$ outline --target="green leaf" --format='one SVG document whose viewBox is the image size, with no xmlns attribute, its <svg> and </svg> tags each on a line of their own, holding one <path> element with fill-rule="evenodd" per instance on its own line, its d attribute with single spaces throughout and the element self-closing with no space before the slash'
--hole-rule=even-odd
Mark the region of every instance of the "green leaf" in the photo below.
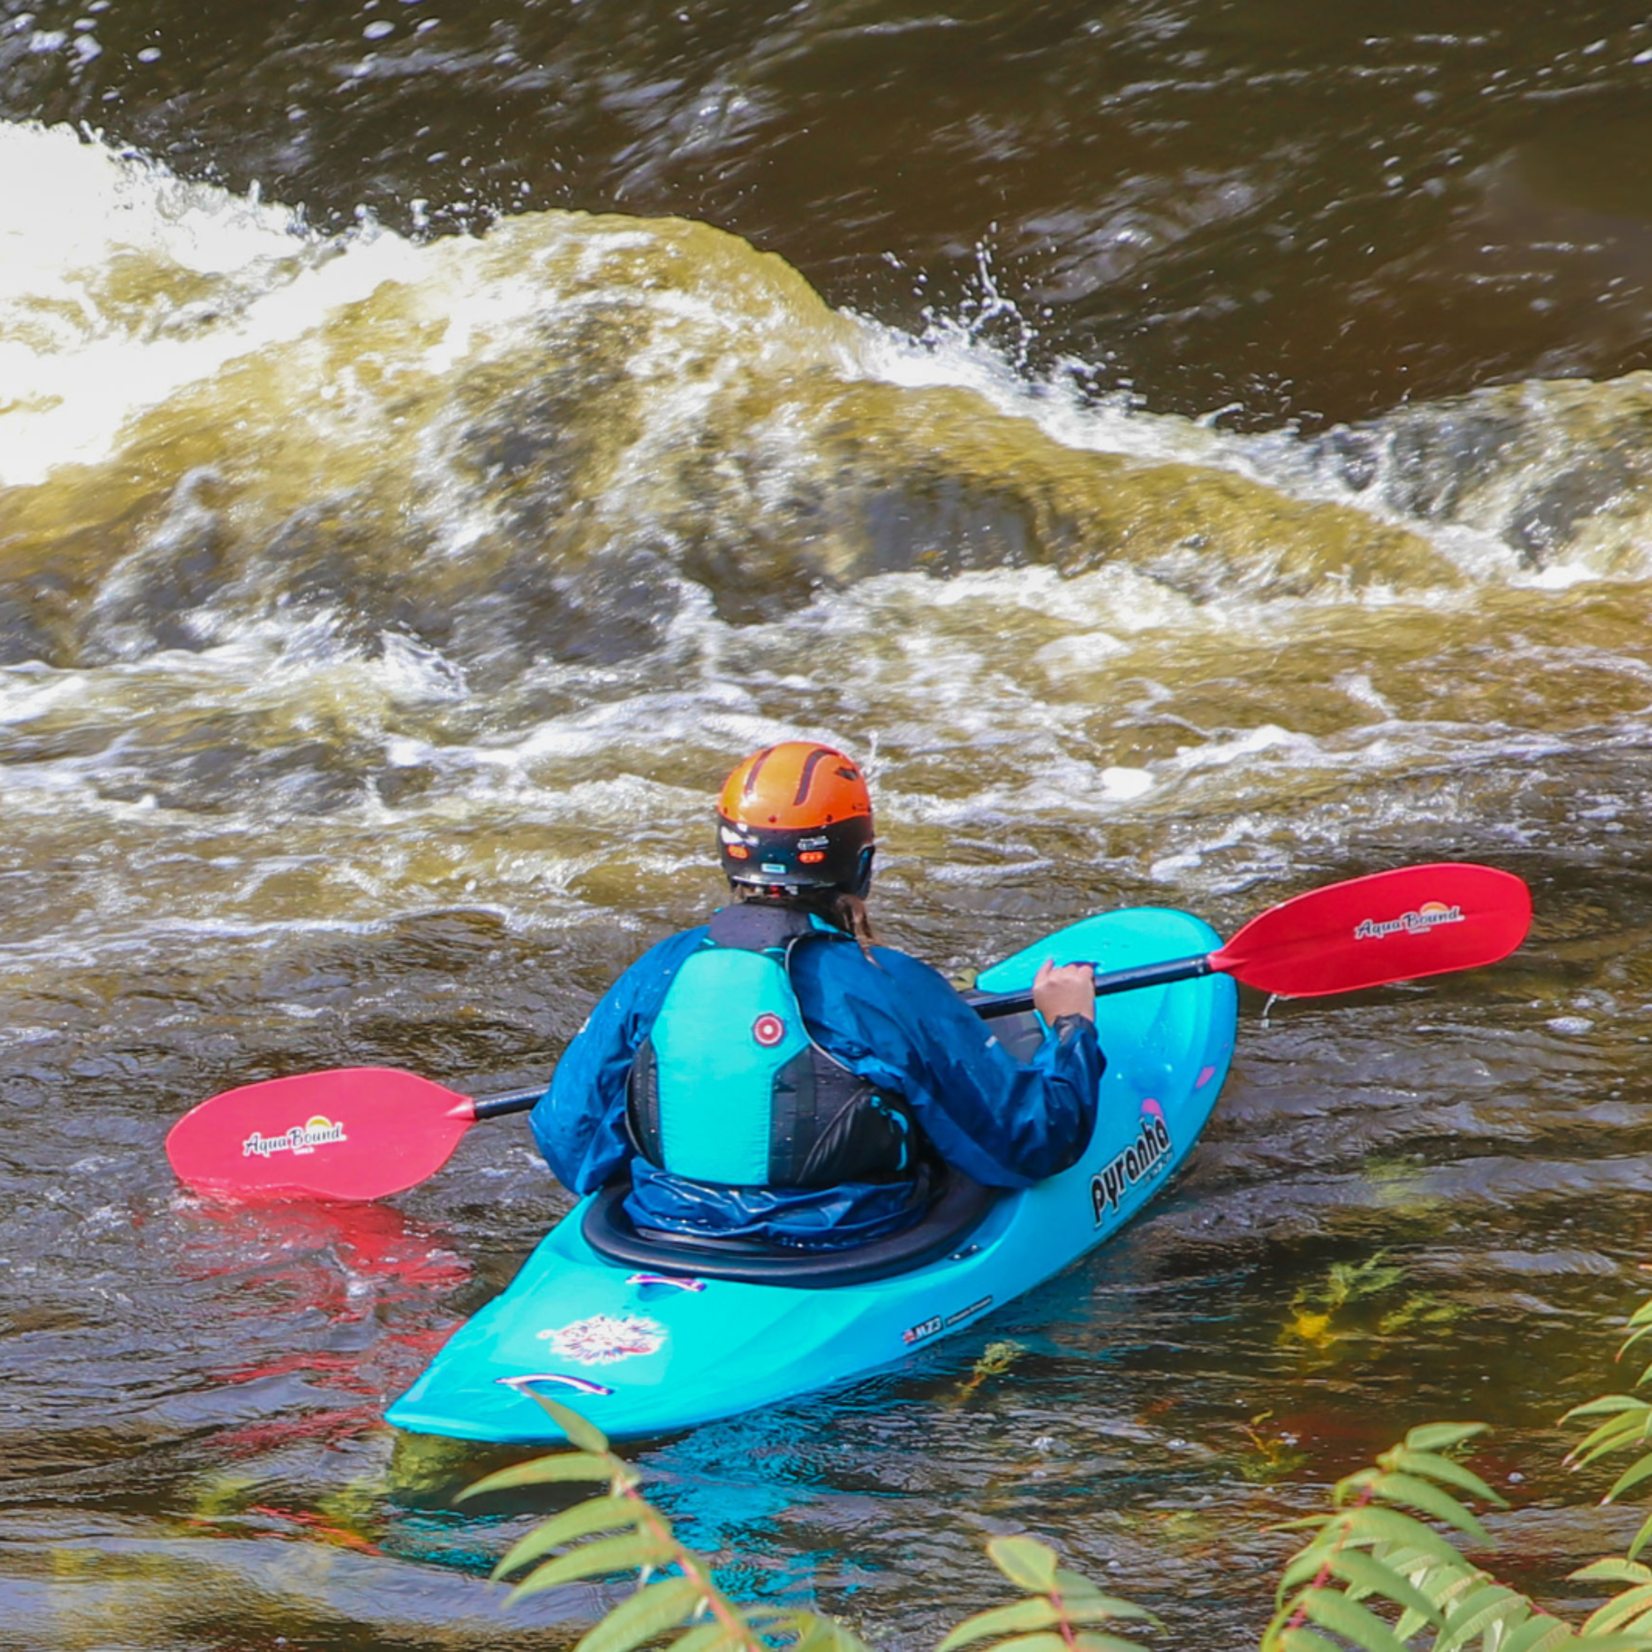
<svg viewBox="0 0 1652 1652">
<path fill-rule="evenodd" d="M 1059 1622 L 1060 1616 L 1050 1601 L 1041 1595 L 975 1615 L 956 1626 L 941 1642 L 935 1652 L 953 1652 L 954 1648 L 992 1636 L 1014 1632 L 1043 1629 Z"/>
<path fill-rule="evenodd" d="M 1457 1574 L 1429 1580 L 1429 1585 L 1424 1591 L 1434 1602 L 1442 1618 L 1449 1619 L 1452 1613 L 1459 1611 L 1463 1601 L 1489 1581 L 1489 1574 L 1476 1570 L 1466 1570 Z"/>
<path fill-rule="evenodd" d="M 1419 1614 L 1424 1622 L 1438 1625 L 1442 1615 L 1430 1600 L 1409 1580 L 1384 1563 L 1360 1550 L 1345 1548 L 1325 1558 L 1332 1573 L 1361 1591 L 1376 1594 L 1398 1606 Z"/>
<path fill-rule="evenodd" d="M 1379 1476 L 1372 1486 L 1373 1492 L 1389 1501 L 1418 1509 L 1460 1530 L 1483 1546 L 1493 1546 L 1493 1540 L 1475 1516 L 1452 1496 L 1427 1482 L 1409 1474 L 1390 1473 Z"/>
<path fill-rule="evenodd" d="M 721 1621 L 713 1619 L 690 1628 L 670 1644 L 669 1652 L 726 1652 L 742 1644 L 740 1635 Z"/>
<path fill-rule="evenodd" d="M 987 1553 L 997 1567 L 1009 1580 L 1030 1593 L 1045 1594 L 1054 1588 L 1057 1568 L 1057 1554 L 1049 1546 L 1030 1536 L 995 1537 L 987 1543 Z"/>
<path fill-rule="evenodd" d="M 666 1579 L 641 1588 L 616 1606 L 580 1640 L 574 1652 L 631 1652 L 684 1621 L 706 1596 L 699 1581 L 680 1576 Z"/>
<path fill-rule="evenodd" d="M 1067 1644 L 1062 1635 L 1050 1631 L 1016 1636 L 999 1643 L 993 1648 L 993 1652 L 1067 1652 Z"/>
<path fill-rule="evenodd" d="M 1638 1400 L 1627 1407 L 1617 1407 L 1575 1446 L 1569 1455 L 1573 1457 L 1610 1439 L 1631 1438 L 1644 1426 L 1645 1419 L 1652 1406 L 1648 1401 Z"/>
<path fill-rule="evenodd" d="M 1568 1624 L 1545 1614 L 1536 1614 L 1525 1623 L 1515 1626 L 1506 1636 L 1498 1652 L 1556 1652 L 1560 1647 L 1576 1645 L 1573 1631 Z"/>
<path fill-rule="evenodd" d="M 1601 1458 L 1638 1443 L 1641 1431 L 1637 1428 L 1615 1438 L 1600 1442 L 1587 1450 L 1580 1447 L 1563 1459 L 1563 1466 L 1574 1471 L 1590 1466 Z"/>
<path fill-rule="evenodd" d="M 1333 1544 L 1314 1544 L 1299 1552 L 1289 1560 L 1279 1580 L 1275 1597 L 1276 1607 L 1282 1608 L 1285 1600 L 1301 1585 L 1312 1581 L 1328 1570 L 1328 1559 L 1338 1546 Z"/>
<path fill-rule="evenodd" d="M 1600 1425 L 1575 1446 L 1566 1458 L 1567 1465 L 1574 1468 L 1584 1466 L 1611 1452 L 1648 1437 L 1652 1430 L 1652 1405 L 1633 1414 L 1625 1413 Z"/>
<path fill-rule="evenodd" d="M 1076 1601 L 1087 1596 L 1098 1596 L 1103 1593 L 1094 1582 L 1082 1574 L 1058 1567 L 1055 1576 L 1055 1589 L 1066 1601 Z"/>
<path fill-rule="evenodd" d="M 1333 1501 L 1340 1510 L 1350 1504 L 1358 1506 L 1367 1500 L 1371 1488 L 1381 1476 L 1381 1470 L 1373 1468 L 1366 1468 L 1337 1482 L 1333 1488 Z"/>
<path fill-rule="evenodd" d="M 1652 1475 L 1652 1453 L 1648 1453 L 1639 1458 L 1629 1469 L 1625 1470 L 1607 1493 L 1604 1500 L 1608 1502 L 1614 1501 L 1624 1492 Z"/>
<path fill-rule="evenodd" d="M 1341 1652 L 1333 1644 L 1313 1631 L 1298 1627 L 1283 1630 L 1275 1643 L 1281 1652 Z"/>
<path fill-rule="evenodd" d="M 492 1577 L 496 1580 L 518 1570 L 530 1561 L 538 1559 L 560 1544 L 616 1527 L 637 1525 L 650 1508 L 639 1500 L 623 1496 L 608 1496 L 588 1500 L 545 1521 L 516 1543 L 495 1566 Z"/>
<path fill-rule="evenodd" d="M 1411 1609 L 1402 1612 L 1395 1625 L 1395 1633 L 1397 1638 L 1407 1643 L 1422 1629 L 1428 1626 L 1430 1621 Z"/>
<path fill-rule="evenodd" d="M 1485 1431 L 1488 1425 L 1481 1423 L 1464 1424 L 1424 1424 L 1409 1431 L 1404 1439 L 1404 1450 L 1427 1453 L 1448 1450 Z"/>
<path fill-rule="evenodd" d="M 1390 1509 L 1369 1505 L 1348 1511 L 1342 1518 L 1351 1541 L 1369 1542 L 1374 1540 L 1396 1543 L 1422 1551 L 1460 1574 L 1472 1574 L 1475 1570 L 1447 1540 L 1415 1518 Z"/>
<path fill-rule="evenodd" d="M 799 1636 L 787 1652 L 869 1652 L 862 1641 L 848 1628 L 831 1617 L 800 1610 L 788 1613 L 784 1621 Z"/>
<path fill-rule="evenodd" d="M 1476 1586 L 1481 1573 L 1450 1568 L 1428 1561 L 1419 1567 L 1414 1558 L 1401 1559 L 1393 1551 L 1382 1551 L 1374 1557 L 1410 1581 L 1430 1607 L 1425 1615 L 1411 1602 L 1401 1614 L 1401 1625 L 1396 1632 L 1402 1640 L 1408 1639 L 1425 1624 L 1438 1627 L 1449 1613 L 1453 1599 Z"/>
<path fill-rule="evenodd" d="M 1592 1563 L 1569 1574 L 1567 1580 L 1616 1582 L 1627 1584 L 1652 1584 L 1652 1569 L 1623 1559 L 1607 1558 Z"/>
<path fill-rule="evenodd" d="M 1387 1624 L 1367 1609 L 1338 1591 L 1318 1589 L 1306 1591 L 1302 1603 L 1303 1609 L 1315 1622 L 1353 1642 L 1365 1652 L 1406 1652 L 1405 1648 Z"/>
<path fill-rule="evenodd" d="M 1328 1527 L 1341 1518 L 1339 1514 L 1300 1517 L 1274 1523 L 1265 1529 L 1272 1531 L 1284 1532 L 1309 1529 L 1322 1530 Z"/>
<path fill-rule="evenodd" d="M 1469 1641 L 1485 1633 L 1493 1624 L 1516 1618 L 1523 1620 L 1532 1613 L 1531 1601 L 1516 1592 L 1499 1585 L 1492 1584 L 1471 1594 L 1448 1616 L 1445 1629 L 1436 1640 L 1433 1652 L 1454 1652 Z"/>
<path fill-rule="evenodd" d="M 1339 1556 L 1350 1553 L 1365 1557 L 1365 1550 L 1348 1545 L 1344 1536 L 1311 1545 L 1291 1558 L 1281 1576 L 1276 1593 L 1276 1606 L 1282 1606 L 1287 1597 L 1304 1584 L 1321 1584 L 1334 1575 L 1334 1564 Z"/>
<path fill-rule="evenodd" d="M 1432 1453 L 1418 1452 L 1403 1449 L 1390 1454 L 1396 1469 L 1430 1478 L 1458 1488 L 1502 1508 L 1508 1507 L 1506 1501 L 1473 1472 L 1451 1460 Z"/>
<path fill-rule="evenodd" d="M 1564 1423 L 1582 1417 L 1618 1414 L 1633 1410 L 1644 1409 L 1649 1402 L 1631 1395 L 1614 1394 L 1602 1396 L 1570 1409 L 1559 1419 Z"/>
<path fill-rule="evenodd" d="M 1111 1635 L 1095 1633 L 1091 1631 L 1081 1631 L 1075 1634 L 1073 1644 L 1080 1652 L 1142 1652 L 1139 1644 Z"/>
<path fill-rule="evenodd" d="M 1633 1406 L 1620 1409 L 1600 1423 L 1587 1438 L 1592 1440 L 1615 1436 L 1630 1437 L 1644 1427 L 1647 1416 L 1652 1412 L 1652 1402 L 1642 1400 L 1636 1402 Z"/>
<path fill-rule="evenodd" d="M 507 1603 L 562 1583 L 661 1564 L 674 1557 L 675 1551 L 671 1545 L 642 1533 L 632 1533 L 593 1542 L 540 1566 L 507 1597 Z"/>
<path fill-rule="evenodd" d="M 1652 1605 L 1652 1585 L 1643 1584 L 1624 1591 L 1595 1611 L 1584 1624 L 1584 1632 L 1608 1632 L 1622 1628 L 1630 1620 Z"/>
<path fill-rule="evenodd" d="M 586 1452 L 598 1454 L 608 1452 L 610 1442 L 601 1431 L 576 1411 L 565 1404 L 529 1388 L 529 1394 L 557 1423 L 572 1444 Z"/>
<path fill-rule="evenodd" d="M 1633 1562 L 1652 1538 L 1652 1514 L 1647 1519 L 1638 1530 L 1626 1552 L 1627 1558 Z"/>
<path fill-rule="evenodd" d="M 1115 1619 L 1144 1621 L 1157 1624 L 1159 1620 L 1148 1610 L 1118 1598 L 1098 1595 L 1075 1603 L 1063 1601 L 1069 1619 L 1075 1623 L 1091 1624 Z"/>
<path fill-rule="evenodd" d="M 491 1474 L 465 1488 L 457 1494 L 456 1502 L 493 1492 L 538 1484 L 572 1481 L 607 1481 L 614 1475 L 616 1461 L 603 1456 L 583 1453 L 564 1453 L 532 1460 Z"/>
</svg>

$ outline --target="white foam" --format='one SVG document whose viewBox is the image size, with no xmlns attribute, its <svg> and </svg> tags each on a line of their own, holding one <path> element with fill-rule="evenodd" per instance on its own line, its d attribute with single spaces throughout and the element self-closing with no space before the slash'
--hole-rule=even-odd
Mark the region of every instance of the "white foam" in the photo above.
<svg viewBox="0 0 1652 1652">
<path fill-rule="evenodd" d="M 427 344 L 381 366 L 440 378 L 496 349 L 518 348 L 548 304 L 572 310 L 604 306 L 623 289 L 630 255 L 658 252 L 678 230 L 550 215 L 517 242 L 510 219 L 481 239 L 415 244 L 369 223 L 347 237 L 320 237 L 290 208 L 174 178 L 162 167 L 67 128 L 0 122 L 0 486 L 39 482 L 61 466 L 110 457 L 133 418 L 241 360 L 305 338 L 388 282 L 406 283 L 419 321 L 443 323 Z M 1559 591 L 1602 574 L 1583 554 L 1532 569 L 1483 523 L 1421 524 L 1384 507 L 1380 485 L 1357 494 L 1287 432 L 1245 438 L 1214 428 L 1213 421 L 1154 415 L 1119 397 L 1097 403 L 1079 394 L 1076 375 L 1060 367 L 1038 380 L 966 325 L 938 318 L 921 339 L 852 315 L 800 334 L 786 290 L 734 259 L 739 292 L 723 302 L 715 277 L 685 286 L 651 282 L 644 298 L 652 324 L 631 370 L 649 385 L 650 416 L 620 456 L 609 492 L 640 500 L 716 403 L 726 407 L 745 381 L 787 378 L 804 366 L 910 389 L 952 388 L 974 393 L 995 417 L 1027 420 L 1060 446 L 1140 461 L 1222 468 L 1294 498 L 1337 503 L 1421 534 L 1467 578 Z M 781 502 L 791 484 L 786 454 L 809 452 L 814 433 L 798 425 L 800 402 L 781 394 L 752 438 L 769 459 L 751 484 L 761 504 Z M 311 406 L 359 433 L 385 414 L 383 394 L 329 375 L 319 355 Z M 436 462 L 422 511 L 452 510 L 440 543 L 460 556 L 489 528 L 473 504 L 444 497 Z M 1073 582 L 1029 569 L 1017 603 L 1064 604 Z M 989 284 L 980 311 L 1008 316 L 1014 306 Z M 960 576 L 942 600 L 969 601 L 971 576 Z M 1377 605 L 1396 598 L 1379 587 L 1352 599 Z M 1319 601 L 1350 600 L 1327 579 Z M 717 334 L 739 335 L 739 348 L 716 349 Z M 442 414 L 425 445 L 438 453 Z M 507 250 L 530 246 L 526 267 Z"/>
<path fill-rule="evenodd" d="M 118 153 L 67 128 L 0 122 L 0 487 L 38 483 L 60 466 L 106 458 L 129 420 L 190 384 L 209 380 L 232 361 L 302 335 L 327 314 L 369 295 L 385 281 L 411 275 L 418 248 L 372 227 L 339 241 L 308 233 L 295 212 L 207 185 L 187 184 L 133 154 Z"/>
</svg>

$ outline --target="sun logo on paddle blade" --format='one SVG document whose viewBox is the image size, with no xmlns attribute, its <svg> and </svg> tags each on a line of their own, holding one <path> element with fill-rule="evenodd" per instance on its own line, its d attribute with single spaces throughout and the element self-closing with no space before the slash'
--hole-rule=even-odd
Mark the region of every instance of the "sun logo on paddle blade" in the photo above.
<svg viewBox="0 0 1652 1652">
<path fill-rule="evenodd" d="M 771 1013 L 766 1013 L 757 1017 L 753 1024 L 752 1033 L 755 1040 L 761 1047 L 771 1048 L 779 1044 L 785 1036 L 786 1027 L 782 1018 Z"/>
<path fill-rule="evenodd" d="M 643 1357 L 657 1352 L 666 1342 L 666 1330 L 654 1320 L 640 1316 L 599 1314 L 564 1326 L 537 1332 L 538 1339 L 547 1341 L 558 1356 L 586 1366 L 604 1365 L 635 1357 Z"/>
</svg>

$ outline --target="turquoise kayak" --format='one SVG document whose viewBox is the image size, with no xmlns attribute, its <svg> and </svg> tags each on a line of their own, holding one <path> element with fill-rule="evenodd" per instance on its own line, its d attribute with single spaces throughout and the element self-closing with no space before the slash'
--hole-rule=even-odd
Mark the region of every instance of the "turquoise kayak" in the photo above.
<svg viewBox="0 0 1652 1652">
<path fill-rule="evenodd" d="M 955 1178 L 917 1229 L 853 1252 L 802 1256 L 714 1244 L 664 1243 L 628 1227 L 619 1187 L 583 1199 L 545 1238 L 507 1289 L 457 1331 L 411 1388 L 388 1409 L 387 1421 L 404 1430 L 486 1442 L 560 1441 L 562 1433 L 532 1397 L 535 1392 L 572 1403 L 613 1438 L 655 1437 L 787 1399 L 887 1367 L 994 1312 L 1104 1242 L 1156 1195 L 1189 1153 L 1210 1115 L 1230 1061 L 1236 1025 L 1236 986 L 1230 977 L 1215 974 L 1097 1000 L 1097 1024 L 1107 1061 L 1095 1134 L 1080 1164 L 1027 1190 L 1001 1193 Z M 1139 907 L 1088 918 L 989 968 L 977 981 L 985 993 L 1024 991 L 1045 958 L 1122 968 L 1213 951 L 1221 940 L 1202 920 L 1174 910 Z M 998 1033 L 1013 1049 L 1016 1026 L 1006 1017 Z M 1036 1038 L 1038 1028 L 1028 1016 L 1021 1036 Z"/>
</svg>

